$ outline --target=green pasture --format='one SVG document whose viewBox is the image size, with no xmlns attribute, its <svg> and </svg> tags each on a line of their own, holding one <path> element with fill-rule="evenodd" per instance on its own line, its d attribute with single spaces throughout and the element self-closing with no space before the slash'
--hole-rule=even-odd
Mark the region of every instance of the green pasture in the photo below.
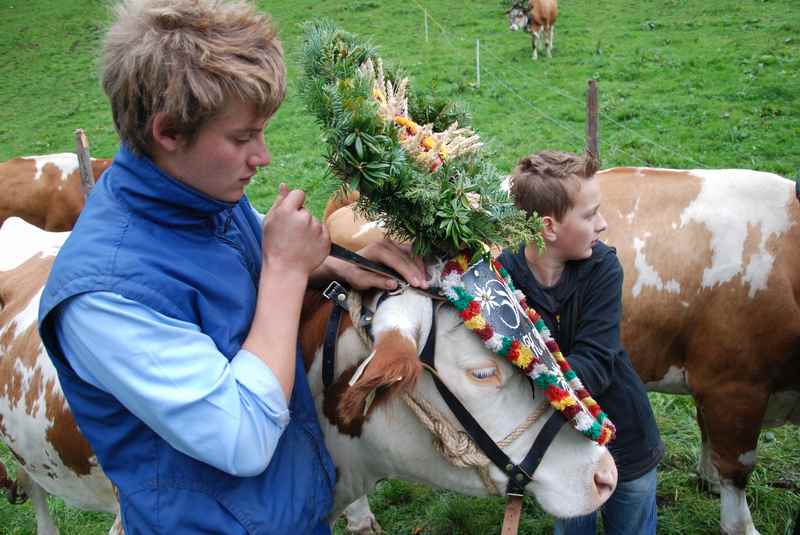
<svg viewBox="0 0 800 535">
<path fill-rule="evenodd" d="M 266 133 L 273 160 L 247 191 L 259 209 L 268 209 L 280 181 L 306 189 L 317 216 L 334 184 L 326 176 L 319 130 L 299 98 L 296 83 L 303 20 L 328 16 L 342 28 L 371 38 L 386 62 L 406 68 L 415 89 L 464 101 L 496 167 L 508 172 L 520 156 L 545 148 L 583 150 L 586 80 L 598 79 L 600 95 L 600 151 L 605 167 L 624 165 L 682 168 L 749 168 L 797 178 L 800 166 L 800 8 L 798 0 L 561 0 L 553 58 L 531 62 L 528 34 L 508 32 L 502 0 L 364 0 L 313 2 L 306 0 L 258 1 L 275 19 L 286 50 L 290 83 L 287 100 L 271 122 Z M 107 3 L 99 0 L 0 0 L 0 162 L 15 156 L 74 151 L 74 128 L 86 129 L 93 156 L 112 157 L 117 143 L 108 108 L 99 87 L 95 56 L 108 14 Z M 694 473 L 699 441 L 691 398 L 650 395 L 668 448 L 659 477 L 660 534 L 718 534 L 719 500 L 700 487 Z M 392 481 L 382 483 L 369 501 L 388 534 L 499 534 L 503 505 L 500 499 L 468 498 L 414 484 Z M 748 497 L 756 525 L 763 535 L 792 534 L 794 516 L 800 511 L 800 429 L 782 428 L 762 433 L 758 465 L 750 481 Z M 112 520 L 107 515 L 78 512 L 53 498 L 50 504 L 63 534 L 105 534 Z M 0 504 L 0 534 L 35 534 L 35 523 L 31 507 Z M 530 501 L 525 508 L 521 534 L 549 533 L 552 522 Z M 479 39 L 480 85 L 476 73 L 476 50 Z M 0 457 L 12 464 L 7 450 L 0 449 Z"/>
</svg>

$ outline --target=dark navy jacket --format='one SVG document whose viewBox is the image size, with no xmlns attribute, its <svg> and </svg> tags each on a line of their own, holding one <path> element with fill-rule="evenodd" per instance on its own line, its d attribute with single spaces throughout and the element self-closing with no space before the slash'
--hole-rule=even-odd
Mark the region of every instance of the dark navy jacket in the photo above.
<svg viewBox="0 0 800 535">
<path fill-rule="evenodd" d="M 516 252 L 507 248 L 498 259 L 511 276 L 515 286 L 523 292 L 529 305 L 541 315 L 573 369 L 592 395 L 616 426 L 617 434 L 609 446 L 618 468 L 620 482 L 638 478 L 657 465 L 663 454 L 664 448 L 645 389 L 620 341 L 621 299 L 623 272 L 615 251 L 602 243 L 597 243 L 589 259 L 567 262 L 558 284 L 549 288 L 542 287 L 535 279 L 526 262 L 523 243 Z"/>
<path fill-rule="evenodd" d="M 265 472 L 253 477 L 234 477 L 175 450 L 111 395 L 82 381 L 69 365 L 69 355 L 62 354 L 52 323 L 52 311 L 67 298 L 84 292 L 110 291 L 139 302 L 163 314 L 198 325 L 229 360 L 238 352 L 249 330 L 255 308 L 261 261 L 261 228 L 245 196 L 237 204 L 216 201 L 167 176 L 146 157 L 137 157 L 123 147 L 93 191 L 75 228 L 58 255 L 40 302 L 40 335 L 59 374 L 60 383 L 82 433 L 87 437 L 104 471 L 118 489 L 125 535 L 147 534 L 242 533 L 282 535 L 330 532 L 325 520 L 332 507 L 332 494 L 335 478 L 332 462 L 325 448 L 299 350 L 297 356 L 298 372 L 289 406 L 291 417 Z"/>
</svg>

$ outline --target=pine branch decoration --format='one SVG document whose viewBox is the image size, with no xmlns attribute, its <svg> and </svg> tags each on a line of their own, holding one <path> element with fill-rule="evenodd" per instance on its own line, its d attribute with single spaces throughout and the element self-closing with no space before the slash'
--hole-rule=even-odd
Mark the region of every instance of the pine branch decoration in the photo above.
<svg viewBox="0 0 800 535">
<path fill-rule="evenodd" d="M 303 76 L 299 85 L 308 108 L 318 119 L 327 147 L 326 157 L 330 173 L 342 181 L 344 188 L 360 190 L 361 195 L 357 208 L 367 218 L 383 221 L 389 237 L 412 242 L 415 254 L 451 257 L 465 249 L 474 255 L 485 254 L 490 244 L 509 246 L 524 240 L 541 242 L 539 218 L 530 218 L 516 208 L 501 187 L 502 177 L 493 165 L 481 158 L 479 136 L 469 128 L 469 117 L 460 106 L 432 96 L 419 96 L 411 91 L 408 79 L 395 70 L 387 69 L 374 47 L 351 34 L 337 29 L 331 21 L 306 22 L 303 46 Z"/>
</svg>

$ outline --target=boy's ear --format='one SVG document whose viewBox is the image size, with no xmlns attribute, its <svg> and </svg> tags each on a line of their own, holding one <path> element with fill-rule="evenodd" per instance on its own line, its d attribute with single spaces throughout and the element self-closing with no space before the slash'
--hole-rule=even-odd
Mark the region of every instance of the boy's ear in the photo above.
<svg viewBox="0 0 800 535">
<path fill-rule="evenodd" d="M 553 216 L 543 216 L 541 219 L 542 224 L 542 228 L 541 232 L 543 239 L 547 242 L 552 242 L 556 240 L 557 234 L 557 229 L 558 223 Z"/>
<path fill-rule="evenodd" d="M 151 125 L 151 134 L 154 144 L 160 149 L 169 152 L 176 150 L 179 145 L 179 136 L 164 112 L 157 112 L 154 116 Z"/>
</svg>

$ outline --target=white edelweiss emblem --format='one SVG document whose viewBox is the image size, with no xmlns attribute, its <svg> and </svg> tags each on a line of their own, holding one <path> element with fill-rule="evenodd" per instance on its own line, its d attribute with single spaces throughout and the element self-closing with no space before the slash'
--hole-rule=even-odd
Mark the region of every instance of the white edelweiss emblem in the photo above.
<svg viewBox="0 0 800 535">
<path fill-rule="evenodd" d="M 478 301 L 482 310 L 486 310 L 490 312 L 500 304 L 495 299 L 494 291 L 486 285 L 482 287 L 476 284 L 474 287 L 475 300 Z"/>
</svg>

